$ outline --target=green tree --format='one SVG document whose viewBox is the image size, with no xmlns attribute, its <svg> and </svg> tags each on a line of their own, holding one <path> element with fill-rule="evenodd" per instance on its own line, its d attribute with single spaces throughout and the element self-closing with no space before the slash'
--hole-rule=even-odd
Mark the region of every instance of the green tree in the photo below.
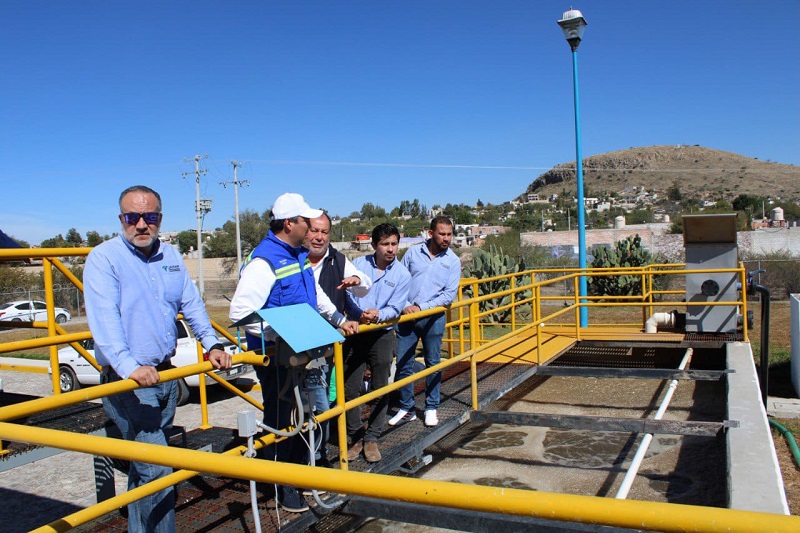
<svg viewBox="0 0 800 533">
<path fill-rule="evenodd" d="M 65 239 L 70 246 L 75 247 L 80 247 L 83 242 L 83 238 L 76 228 L 70 228 Z"/>
<path fill-rule="evenodd" d="M 178 233 L 177 238 L 177 242 L 180 253 L 187 253 L 192 250 L 196 249 L 197 245 L 197 234 L 196 230 L 186 230 Z"/>
<path fill-rule="evenodd" d="M 88 231 L 86 235 L 87 241 L 87 245 L 90 247 L 94 247 L 102 243 L 105 239 L 96 231 Z"/>
<path fill-rule="evenodd" d="M 672 186 L 668 189 L 667 194 L 669 200 L 675 202 L 682 202 L 683 196 L 677 182 L 673 182 Z"/>
<path fill-rule="evenodd" d="M 62 234 L 56 236 L 48 239 L 43 240 L 39 245 L 43 248 L 64 248 L 70 246 L 64 238 Z"/>
</svg>

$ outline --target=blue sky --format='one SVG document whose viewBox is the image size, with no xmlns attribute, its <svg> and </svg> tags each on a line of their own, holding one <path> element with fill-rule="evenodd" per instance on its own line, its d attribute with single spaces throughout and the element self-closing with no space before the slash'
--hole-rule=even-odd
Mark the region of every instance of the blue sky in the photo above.
<svg viewBox="0 0 800 533">
<path fill-rule="evenodd" d="M 121 189 L 141 182 L 158 190 L 164 199 L 164 230 L 194 229 L 195 180 L 181 175 L 195 167 L 183 159 L 208 153 L 200 192 L 214 201 L 203 228 L 216 228 L 234 216 L 233 191 L 218 184 L 232 179 L 231 158 L 244 162 L 238 176 L 251 182 L 240 194 L 240 209 L 266 210 L 281 192 L 301 192 L 312 205 L 346 216 L 367 201 L 389 209 L 415 197 L 428 206 L 447 203 L 500 203 L 518 196 L 542 171 L 575 158 L 571 56 L 557 21 L 570 2 L 520 0 L 176 2 L 37 1 L 7 0 L 0 4 L 0 117 L 0 177 L 4 198 L 0 229 L 33 244 L 73 228 L 111 233 L 118 230 L 116 199 Z M 781 163 L 800 164 L 800 42 L 797 38 L 800 1 L 691 1 L 649 2 L 588 0 L 575 4 L 589 23 L 578 53 L 583 157 L 634 146 L 696 144 Z"/>
</svg>

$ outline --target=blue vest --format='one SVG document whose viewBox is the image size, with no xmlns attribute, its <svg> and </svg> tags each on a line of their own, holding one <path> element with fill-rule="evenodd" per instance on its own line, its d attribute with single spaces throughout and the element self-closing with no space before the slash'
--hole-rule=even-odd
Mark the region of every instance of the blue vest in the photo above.
<svg viewBox="0 0 800 533">
<path fill-rule="evenodd" d="M 270 229 L 268 234 L 251 253 L 248 257 L 245 266 L 253 259 L 258 258 L 265 260 L 271 267 L 276 276 L 276 280 L 268 297 L 261 309 L 273 308 L 303 303 L 308 303 L 313 309 L 317 310 L 316 284 L 311 265 L 307 258 L 308 252 L 305 248 L 299 247 L 295 248 L 276 237 Z M 261 342 L 260 338 L 247 334 L 248 346 L 260 346 Z"/>
</svg>

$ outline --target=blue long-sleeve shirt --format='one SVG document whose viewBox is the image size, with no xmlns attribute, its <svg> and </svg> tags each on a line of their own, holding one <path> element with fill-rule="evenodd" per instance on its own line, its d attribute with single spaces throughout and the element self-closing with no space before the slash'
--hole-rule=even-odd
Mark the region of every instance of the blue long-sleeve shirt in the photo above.
<svg viewBox="0 0 800 533">
<path fill-rule="evenodd" d="M 422 310 L 440 306 L 446 306 L 452 303 L 456 297 L 461 274 L 461 266 L 460 259 L 449 248 L 431 258 L 426 242 L 421 244 L 410 247 L 402 259 L 402 264 L 406 266 L 412 276 L 407 305 L 417 305 Z"/>
<path fill-rule="evenodd" d="M 196 336 L 207 351 L 219 341 L 213 329 L 198 291 L 188 276 L 181 256 L 174 247 L 156 241 L 152 255 L 148 259 L 120 235 L 97 246 L 88 255 L 84 271 L 84 290 L 88 323 L 95 342 L 95 356 L 99 364 L 111 366 L 119 376 L 126 379 L 140 366 L 155 366 L 169 359 L 175 354 L 177 338 L 176 318 L 179 312 L 183 314 Z"/>
<path fill-rule="evenodd" d="M 379 310 L 378 322 L 386 322 L 399 316 L 406 304 L 411 277 L 407 269 L 396 259 L 382 271 L 377 266 L 374 255 L 371 255 L 358 257 L 353 262 L 355 268 L 367 275 L 372 281 L 372 287 L 364 297 L 358 297 L 347 291 L 346 309 L 348 316 L 354 320 L 359 320 L 364 310 L 374 308 Z"/>
</svg>

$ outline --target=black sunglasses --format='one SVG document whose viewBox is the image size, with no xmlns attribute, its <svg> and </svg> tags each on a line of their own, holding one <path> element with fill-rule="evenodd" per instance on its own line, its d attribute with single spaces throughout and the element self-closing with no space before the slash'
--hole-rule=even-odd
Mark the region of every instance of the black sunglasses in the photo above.
<svg viewBox="0 0 800 533">
<path fill-rule="evenodd" d="M 151 212 L 137 213 L 134 212 L 130 213 L 126 213 L 120 214 L 126 224 L 131 225 L 136 225 L 141 217 L 149 225 L 155 225 L 160 222 L 162 217 L 162 213 L 156 212 Z"/>
</svg>

